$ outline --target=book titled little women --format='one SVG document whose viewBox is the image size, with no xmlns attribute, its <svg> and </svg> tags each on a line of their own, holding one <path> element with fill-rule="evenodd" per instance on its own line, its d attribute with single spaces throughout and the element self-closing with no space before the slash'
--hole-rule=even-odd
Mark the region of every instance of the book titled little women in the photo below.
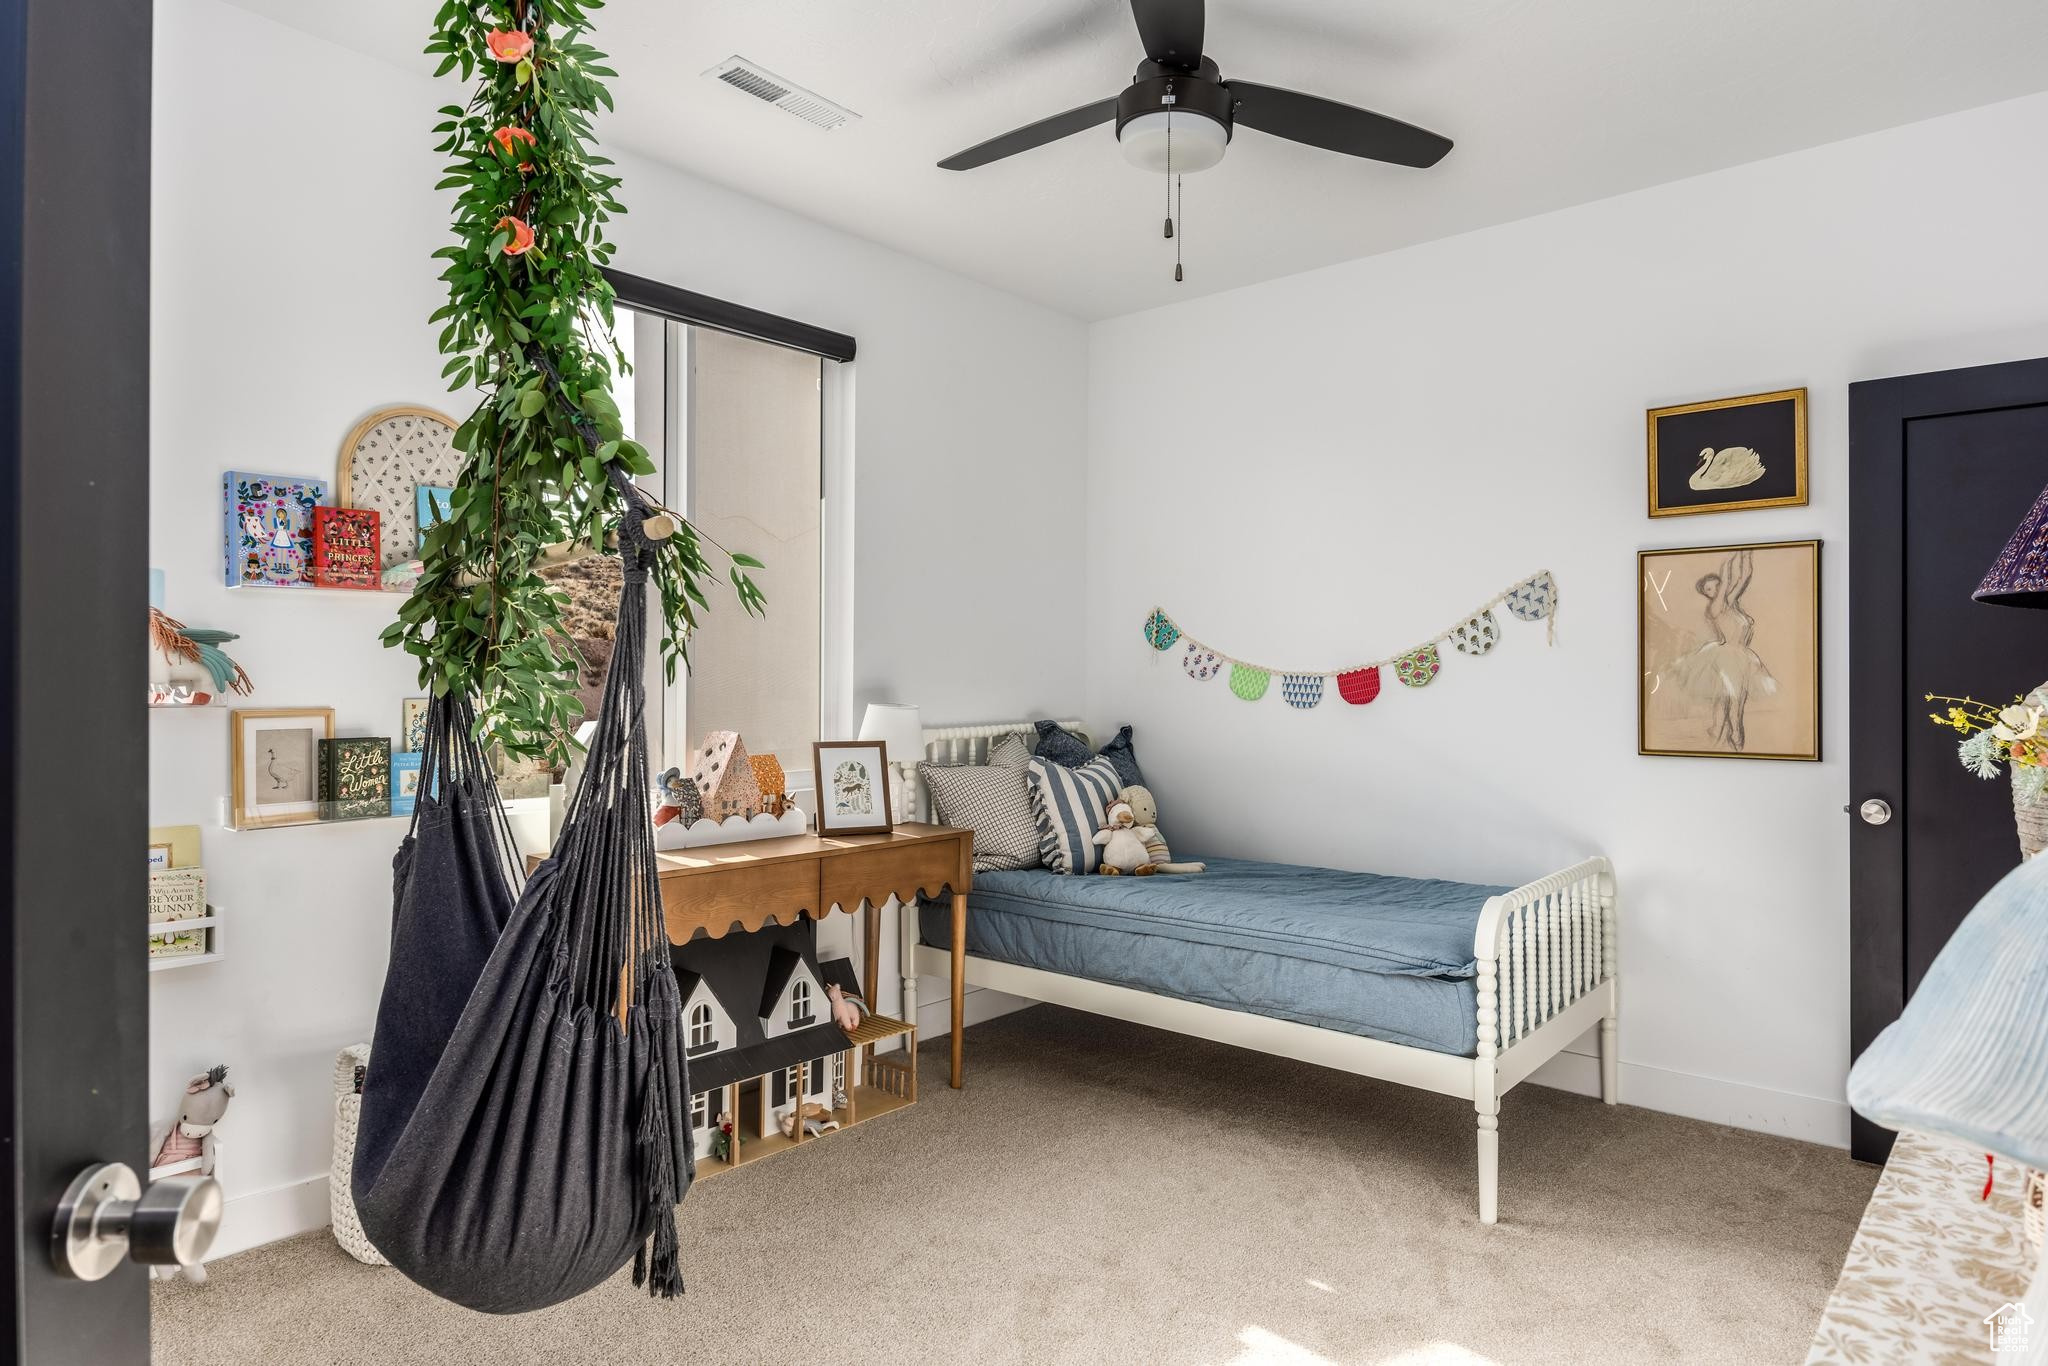
<svg viewBox="0 0 2048 1366">
<path fill-rule="evenodd" d="M 318 754 L 318 774 L 321 817 L 324 821 L 391 815 L 391 746 L 389 738 L 320 739 Z"/>
<path fill-rule="evenodd" d="M 380 513 L 371 509 L 344 509 L 321 506 L 313 508 L 313 551 L 312 580 L 317 587 L 375 590 L 382 588 L 379 558 Z"/>
</svg>

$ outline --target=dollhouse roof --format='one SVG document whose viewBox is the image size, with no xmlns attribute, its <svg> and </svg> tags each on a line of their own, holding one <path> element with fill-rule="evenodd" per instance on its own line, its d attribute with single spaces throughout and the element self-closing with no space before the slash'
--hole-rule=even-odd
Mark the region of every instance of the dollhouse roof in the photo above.
<svg viewBox="0 0 2048 1366">
<path fill-rule="evenodd" d="M 749 1047 L 708 1054 L 686 1060 L 687 1080 L 690 1093 L 695 1094 L 836 1054 L 853 1047 L 846 1034 L 827 1018 L 823 1023 L 763 1041 Z"/>
<path fill-rule="evenodd" d="M 793 926 L 770 925 L 750 933 L 736 933 L 671 946 L 672 962 L 684 1000 L 701 986 L 708 987 L 733 1025 L 734 1038 L 718 1050 L 687 1056 L 687 1083 L 693 1095 L 839 1052 L 852 1046 L 845 1033 L 833 1023 L 822 999 L 816 1003 L 822 1022 L 770 1038 L 756 1005 L 767 987 L 767 1008 L 771 1010 L 801 963 L 820 981 L 829 980 L 816 961 L 814 924 L 806 918 Z"/>
</svg>

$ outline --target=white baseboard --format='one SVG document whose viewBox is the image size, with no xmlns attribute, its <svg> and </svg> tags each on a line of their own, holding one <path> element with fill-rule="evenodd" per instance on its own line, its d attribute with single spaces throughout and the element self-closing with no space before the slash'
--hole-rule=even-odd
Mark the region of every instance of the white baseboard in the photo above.
<svg viewBox="0 0 2048 1366">
<path fill-rule="evenodd" d="M 1620 1066 L 1621 1102 L 1662 1112 L 1844 1149 L 1849 1147 L 1850 1111 L 1845 1101 L 1824 1099 L 1625 1061 Z M 1528 1081 L 1586 1096 L 1599 1096 L 1598 1054 L 1567 1050 L 1536 1070 Z M 945 1037 L 950 1031 L 948 984 L 938 979 L 920 979 L 919 1038 Z M 970 1025 L 1033 1005 L 1028 999 L 971 986 L 965 997 L 964 1019 Z"/>
<path fill-rule="evenodd" d="M 220 1232 L 206 1260 L 214 1261 L 254 1247 L 329 1225 L 330 1221 L 329 1176 L 324 1173 L 306 1180 L 234 1196 L 226 1201 Z"/>
<path fill-rule="evenodd" d="M 1846 1102 L 1779 1091 L 1754 1085 L 1623 1061 L 1619 1069 L 1620 1102 L 1685 1117 L 1791 1138 L 1847 1150 L 1850 1140 L 1850 1109 Z M 1529 1081 L 1587 1096 L 1599 1095 L 1599 1067 L 1597 1055 L 1566 1050 L 1535 1071 Z M 1510 1122 L 1512 1100 L 1503 1104 L 1503 1130 Z"/>
</svg>

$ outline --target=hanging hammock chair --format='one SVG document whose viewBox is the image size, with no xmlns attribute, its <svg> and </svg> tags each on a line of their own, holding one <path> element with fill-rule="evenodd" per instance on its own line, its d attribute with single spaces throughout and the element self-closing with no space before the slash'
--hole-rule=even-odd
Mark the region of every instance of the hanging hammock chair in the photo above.
<svg viewBox="0 0 2048 1366">
<path fill-rule="evenodd" d="M 643 713 L 647 559 L 642 508 L 630 506 L 619 534 L 625 566 L 614 653 L 584 771 L 552 855 L 536 868 L 515 901 L 518 859 L 467 699 L 438 695 L 429 705 L 415 820 L 395 859 L 392 948 L 364 1090 L 352 1186 L 362 1225 L 376 1249 L 408 1277 L 438 1295 L 481 1312 L 510 1313 L 539 1309 L 590 1290 L 633 1260 L 635 1282 L 666 1298 L 682 1291 L 674 1210 L 694 1176 L 678 987 L 669 962 L 655 871 Z"/>
</svg>

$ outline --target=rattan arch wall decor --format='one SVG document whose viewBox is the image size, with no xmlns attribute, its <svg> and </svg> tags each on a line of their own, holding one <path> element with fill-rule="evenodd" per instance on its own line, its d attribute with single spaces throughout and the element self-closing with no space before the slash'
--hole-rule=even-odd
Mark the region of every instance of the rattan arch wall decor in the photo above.
<svg viewBox="0 0 2048 1366">
<path fill-rule="evenodd" d="M 454 418 L 428 407 L 397 405 L 373 411 L 352 429 L 340 448 L 335 492 L 340 507 L 372 509 L 380 514 L 380 570 L 409 561 L 417 557 L 416 488 L 421 485 L 451 489 L 457 481 L 465 456 L 451 445 L 458 423 Z"/>
</svg>

